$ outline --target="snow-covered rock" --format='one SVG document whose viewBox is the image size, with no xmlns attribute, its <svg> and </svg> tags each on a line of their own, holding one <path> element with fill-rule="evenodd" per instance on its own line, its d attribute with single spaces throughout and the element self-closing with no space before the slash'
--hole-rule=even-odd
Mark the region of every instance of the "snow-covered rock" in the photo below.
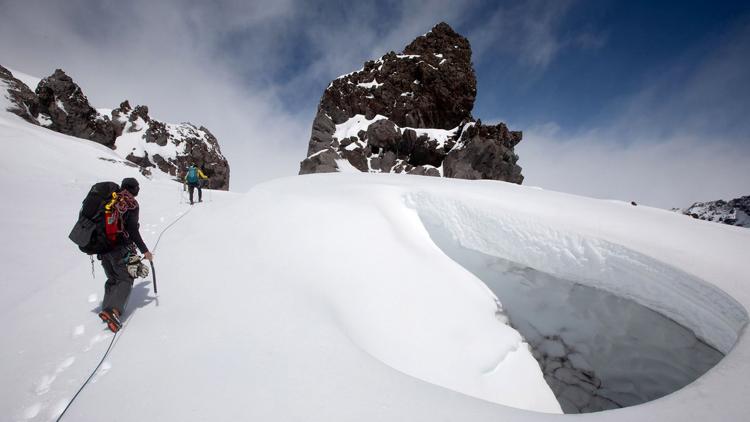
<svg viewBox="0 0 750 422">
<path fill-rule="evenodd" d="M 471 113 L 476 95 L 476 77 L 471 61 L 471 50 L 468 40 L 454 31 L 448 24 L 440 23 L 429 32 L 417 38 L 405 48 L 402 55 L 391 52 L 376 60 L 366 62 L 361 70 L 344 75 L 332 81 L 322 96 L 313 125 L 306 159 L 301 162 L 300 174 L 341 171 L 339 164 L 344 160 L 361 172 L 404 173 L 467 179 L 493 179 L 521 183 L 523 179 L 513 147 L 523 138 L 521 132 L 511 131 L 503 124 L 486 126 L 474 120 Z"/>
<path fill-rule="evenodd" d="M 679 211 L 694 218 L 737 226 L 744 227 L 750 227 L 750 196 L 744 196 L 727 201 L 721 200 L 706 202 L 698 202 L 687 208 Z"/>
<path fill-rule="evenodd" d="M 183 178 L 190 163 L 202 168 L 209 179 L 209 188 L 228 189 L 229 179 L 229 164 L 222 154 L 217 139 L 204 127 L 197 127 L 189 123 L 172 124 L 159 121 L 150 117 L 148 107 L 139 105 L 132 109 L 128 101 L 123 101 L 119 107 L 111 111 L 112 120 L 117 134 L 115 150 L 119 155 L 143 167 L 156 167 L 165 173 Z"/>
<path fill-rule="evenodd" d="M 17 115 L 32 124 L 41 124 L 48 127 L 52 122 L 48 118 L 43 124 L 40 120 L 39 111 L 39 102 L 35 93 L 23 82 L 15 77 L 11 71 L 0 65 L 0 110 L 5 110 Z"/>
</svg>

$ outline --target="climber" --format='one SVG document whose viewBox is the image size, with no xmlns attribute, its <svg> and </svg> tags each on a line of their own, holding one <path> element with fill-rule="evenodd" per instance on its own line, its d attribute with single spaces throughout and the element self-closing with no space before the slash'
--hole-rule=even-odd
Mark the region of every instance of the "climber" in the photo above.
<svg viewBox="0 0 750 422">
<path fill-rule="evenodd" d="M 121 184 L 121 190 L 114 195 L 112 200 L 107 204 L 105 217 L 106 225 L 106 235 L 113 247 L 110 251 L 98 254 L 97 258 L 101 260 L 107 280 L 105 284 L 105 292 L 99 317 L 105 322 L 111 331 L 116 332 L 121 328 L 122 324 L 120 319 L 122 315 L 133 286 L 134 278 L 148 276 L 148 268 L 141 261 L 141 257 L 137 254 L 136 247 L 142 253 L 144 258 L 151 261 L 153 256 L 145 244 L 139 232 L 139 205 L 135 198 L 139 191 L 139 185 L 137 180 L 133 178 L 124 178 Z"/>
<path fill-rule="evenodd" d="M 198 190 L 198 202 L 202 202 L 202 195 L 201 180 L 205 180 L 209 178 L 198 168 L 193 164 L 191 164 L 188 169 L 185 178 L 185 182 L 187 183 L 189 191 L 190 203 L 192 205 L 194 204 L 193 195 L 194 189 L 197 188 Z"/>
</svg>

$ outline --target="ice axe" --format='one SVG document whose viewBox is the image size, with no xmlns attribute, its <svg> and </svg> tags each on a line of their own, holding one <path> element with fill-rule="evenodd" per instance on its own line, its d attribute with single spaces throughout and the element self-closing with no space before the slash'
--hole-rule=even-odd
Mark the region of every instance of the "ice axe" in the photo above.
<svg viewBox="0 0 750 422">
<path fill-rule="evenodd" d="M 158 294 L 157 286 L 156 281 L 156 277 L 155 268 L 152 260 L 149 260 L 151 268 L 152 274 L 152 280 L 155 294 Z"/>
</svg>

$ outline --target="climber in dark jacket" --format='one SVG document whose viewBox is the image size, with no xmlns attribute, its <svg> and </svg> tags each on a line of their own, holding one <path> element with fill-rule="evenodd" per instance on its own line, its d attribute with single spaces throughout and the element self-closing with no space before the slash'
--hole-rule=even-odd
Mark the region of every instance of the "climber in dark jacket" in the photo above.
<svg viewBox="0 0 750 422">
<path fill-rule="evenodd" d="M 121 225 L 121 232 L 115 233 L 113 240 L 114 248 L 109 252 L 98 255 L 107 278 L 102 306 L 102 311 L 98 314 L 112 332 L 116 332 L 122 327 L 121 318 L 136 276 L 144 276 L 148 274 L 148 268 L 141 263 L 135 247 L 143 254 L 145 259 L 152 260 L 153 256 L 145 244 L 139 232 L 139 205 L 135 198 L 139 191 L 139 185 L 137 180 L 133 178 L 125 178 L 122 182 L 120 191 L 110 205 L 120 213 Z"/>
</svg>

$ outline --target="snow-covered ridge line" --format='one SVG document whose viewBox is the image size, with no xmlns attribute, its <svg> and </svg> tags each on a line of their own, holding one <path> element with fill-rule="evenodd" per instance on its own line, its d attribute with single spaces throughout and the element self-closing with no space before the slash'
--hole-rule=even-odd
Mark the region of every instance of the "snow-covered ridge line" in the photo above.
<svg viewBox="0 0 750 422">
<path fill-rule="evenodd" d="M 61 133 L 93 141 L 116 150 L 120 156 L 142 167 L 143 174 L 148 174 L 154 169 L 178 178 L 182 177 L 191 162 L 202 167 L 209 180 L 209 187 L 227 190 L 229 181 L 229 172 L 227 160 L 221 153 L 217 139 L 205 128 L 186 123 L 175 124 L 162 122 L 150 117 L 146 106 L 137 106 L 132 109 L 126 100 L 117 109 L 93 108 L 79 86 L 63 70 L 58 69 L 51 75 L 40 80 L 23 74 L 24 80 L 32 84 L 33 90 L 4 67 L 0 66 L 0 79 L 10 82 L 3 84 L 4 98 L 12 99 L 12 106 L 2 107 L 28 122 Z"/>
<path fill-rule="evenodd" d="M 41 81 L 41 78 L 27 74 L 11 68 L 6 68 L 12 73 L 14 77 L 18 79 L 28 86 L 31 89 L 35 88 Z"/>
</svg>

